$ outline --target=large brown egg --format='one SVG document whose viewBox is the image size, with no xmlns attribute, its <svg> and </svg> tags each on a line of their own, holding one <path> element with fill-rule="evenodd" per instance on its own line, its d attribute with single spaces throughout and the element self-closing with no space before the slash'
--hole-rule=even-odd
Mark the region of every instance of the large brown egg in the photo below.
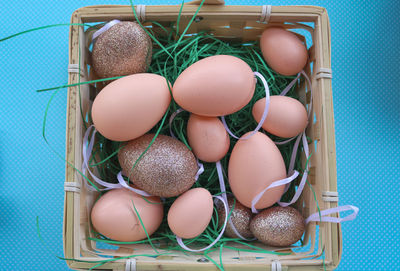
<svg viewBox="0 0 400 271">
<path fill-rule="evenodd" d="M 269 208 L 256 215 L 252 220 L 250 224 L 250 228 L 255 237 L 260 241 L 268 245 L 282 247 L 291 245 L 299 241 L 303 234 L 305 229 L 305 221 L 301 214 L 295 209 L 291 207 L 282 207 L 278 206 Z"/>
<path fill-rule="evenodd" d="M 173 233 L 182 238 L 193 238 L 201 234 L 207 227 L 211 219 L 213 212 L 213 205 L 212 196 L 209 191 L 203 188 L 193 188 L 177 198 L 171 206 L 168 212 L 168 224 Z"/>
<path fill-rule="evenodd" d="M 294 75 L 300 72 L 306 64 L 308 59 L 308 53 L 305 46 L 295 34 L 282 28 L 274 27 L 265 29 L 260 40 L 260 45 L 264 58 L 270 67 L 277 72 L 283 75 Z"/>
<path fill-rule="evenodd" d="M 237 57 L 226 55 L 217 55 L 205 58 L 193 64 L 183 71 L 175 81 L 172 92 L 175 100 L 180 106 L 186 110 L 198 115 L 212 117 L 228 115 L 240 110 L 250 101 L 254 93 L 256 80 L 250 67 L 247 63 Z"/>
<path fill-rule="evenodd" d="M 249 138 L 244 139 L 237 142 L 232 151 L 229 162 L 228 169 L 229 183 L 232 191 L 236 199 L 246 207 L 251 208 L 251 203 L 254 197 L 275 181 L 286 178 L 286 171 L 284 161 L 279 150 L 271 139 L 263 133 L 257 132 Z M 267 190 L 255 206 L 258 210 L 271 206 L 280 199 L 284 191 L 284 185 Z M 242 138 L 247 137 L 251 132 L 245 134 Z"/>
<path fill-rule="evenodd" d="M 303 104 L 301 104 L 298 100 L 284 96 L 270 96 L 270 103 L 267 117 L 263 123 L 262 128 L 272 134 L 277 136 L 286 138 L 293 137 L 301 133 L 306 127 L 308 123 L 308 118 L 306 110 Z M 257 101 L 254 105 L 252 111 L 253 116 L 256 121 L 260 122 L 265 106 L 265 98 L 264 98 Z"/>
<path fill-rule="evenodd" d="M 155 134 L 147 134 L 143 136 L 128 142 L 126 146 L 118 152 L 118 156 L 119 162 L 123 170 L 124 174 L 130 178 L 136 186 L 152 195 L 163 197 L 172 197 L 177 196 L 188 190 L 195 183 L 195 176 L 198 170 L 196 159 L 192 152 L 180 141 L 168 136 L 162 135 L 158 135 L 156 139 L 152 145 L 142 157 L 133 170 L 132 169 L 136 161 L 149 145 Z"/>
<path fill-rule="evenodd" d="M 93 46 L 92 57 L 92 61 L 93 67 L 97 75 L 102 78 L 106 78 L 145 72 L 151 61 L 152 51 L 152 43 L 150 38 L 137 22 L 122 21 L 116 24 L 100 35 L 96 40 Z"/>
<path fill-rule="evenodd" d="M 163 218 L 163 206 L 159 197 L 147 197 L 146 200 L 141 196 L 125 188 L 113 189 L 102 196 L 94 205 L 91 212 L 91 221 L 96 231 L 111 239 L 118 241 L 129 242 L 141 240 L 146 238 L 146 234 L 135 211 L 136 209 L 148 234 L 151 235 L 157 230 L 161 223 Z"/>
<path fill-rule="evenodd" d="M 167 109 L 171 100 L 171 96 L 168 88 L 167 81 L 164 77 L 155 74 L 145 73 L 140 74 L 136 74 L 124 77 L 113 82 L 106 86 L 96 97 L 93 103 L 92 110 L 92 116 L 93 122 L 97 130 L 105 137 L 114 141 L 125 141 L 134 139 L 146 133 L 161 120 Z"/>
<path fill-rule="evenodd" d="M 234 208 L 231 215 L 231 219 L 232 223 L 236 230 L 242 237 L 247 238 L 252 238 L 253 236 L 250 230 L 250 222 L 253 216 L 253 215 L 250 209 L 243 206 L 240 202 L 236 200 Z M 220 229 L 224 223 L 225 219 L 225 210 L 223 204 L 217 204 L 218 220 L 218 225 Z M 232 227 L 229 221 L 226 225 L 226 228 L 224 234 L 229 237 L 234 238 L 240 238 L 235 232 Z M 229 211 L 233 208 L 234 198 L 230 196 L 228 198 Z"/>
<path fill-rule="evenodd" d="M 190 115 L 187 126 L 187 135 L 189 144 L 197 158 L 203 161 L 210 162 L 216 162 L 223 158 L 227 153 L 229 149 L 230 143 L 229 137 L 221 121 L 216 117 L 204 117 L 193 114 Z"/>
</svg>

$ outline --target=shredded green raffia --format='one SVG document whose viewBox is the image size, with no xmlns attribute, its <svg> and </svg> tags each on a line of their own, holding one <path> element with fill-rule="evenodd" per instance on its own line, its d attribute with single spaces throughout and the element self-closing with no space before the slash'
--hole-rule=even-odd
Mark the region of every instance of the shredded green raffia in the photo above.
<svg viewBox="0 0 400 271">
<path fill-rule="evenodd" d="M 88 24 L 72 23 L 64 23 L 62 24 L 56 24 L 48 25 L 30 29 L 13 34 L 4 38 L 0 39 L 0 42 L 2 42 L 15 37 L 32 32 L 44 29 L 56 27 L 63 26 L 86 26 L 90 27 L 92 26 Z"/>
</svg>

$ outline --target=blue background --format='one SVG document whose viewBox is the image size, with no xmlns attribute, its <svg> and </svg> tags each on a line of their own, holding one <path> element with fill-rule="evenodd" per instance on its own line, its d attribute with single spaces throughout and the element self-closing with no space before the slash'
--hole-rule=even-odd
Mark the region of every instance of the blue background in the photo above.
<svg viewBox="0 0 400 271">
<path fill-rule="evenodd" d="M 338 270 L 399 270 L 400 228 L 399 208 L 400 144 L 400 48 L 400 5 L 395 1 L 268 1 L 244 1 L 227 1 L 227 4 L 275 5 L 294 4 L 318 5 L 326 7 L 330 16 L 332 39 L 333 90 L 335 114 L 338 179 L 338 188 L 341 204 L 354 204 L 361 209 L 357 220 L 342 224 L 344 245 L 342 260 Z M 64 262 L 56 258 L 54 254 L 62 256 L 62 233 L 64 164 L 47 146 L 40 135 L 45 107 L 51 93 L 35 94 L 36 89 L 60 85 L 67 82 L 68 48 L 68 27 L 59 27 L 28 34 L 0 43 L 0 242 L 0 270 L 68 270 Z M 29 28 L 56 23 L 69 23 L 72 12 L 81 6 L 100 4 L 129 4 L 129 0 L 119 1 L 94 0 L 80 1 L 76 0 L 62 1 L 8 1 L 0 0 L 0 38 Z M 62 90 L 52 105 L 48 127 L 48 136 L 52 146 L 60 153 L 64 153 L 66 102 L 66 90 Z M 35 216 L 40 216 L 42 234 L 50 249 L 45 248 L 37 239 L 35 224 Z M 179 1 L 160 0 L 156 1 L 144 1 L 148 4 L 178 4 Z"/>
</svg>

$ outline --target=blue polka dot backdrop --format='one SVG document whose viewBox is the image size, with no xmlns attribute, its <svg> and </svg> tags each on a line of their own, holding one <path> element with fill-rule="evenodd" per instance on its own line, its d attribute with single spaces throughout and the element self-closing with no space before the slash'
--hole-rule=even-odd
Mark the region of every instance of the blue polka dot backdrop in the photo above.
<svg viewBox="0 0 400 271">
<path fill-rule="evenodd" d="M 400 244 L 399 194 L 400 158 L 400 64 L 400 5 L 395 1 L 249 1 L 228 1 L 227 4 L 259 5 L 317 5 L 327 8 L 331 23 L 333 84 L 339 198 L 341 205 L 350 204 L 360 207 L 360 213 L 356 220 L 342 224 L 343 236 L 343 256 L 338 270 L 400 270 L 399 248 Z M 52 151 L 57 152 L 64 156 L 67 93 L 65 89 L 59 91 L 49 110 L 47 125 L 47 139 L 53 151 L 46 144 L 42 135 L 42 124 L 46 105 L 52 93 L 35 93 L 36 89 L 60 85 L 67 82 L 68 48 L 68 26 L 63 26 L 26 34 L 0 43 L 0 124 L 0 270 L 69 270 L 64 261 L 57 259 L 56 255 L 63 256 L 62 237 L 65 163 Z M 0 5 L 0 38 L 31 28 L 56 23 L 69 23 L 72 12 L 81 6 L 103 4 L 129 4 L 129 1 L 86 0 L 54 1 L 47 0 L 23 1 L 2 1 Z M 163 0 L 159 1 L 141 1 L 146 4 L 179 4 L 180 1 Z M 42 244 L 37 236 L 36 217 L 39 217 L 40 228 L 46 245 Z"/>
</svg>

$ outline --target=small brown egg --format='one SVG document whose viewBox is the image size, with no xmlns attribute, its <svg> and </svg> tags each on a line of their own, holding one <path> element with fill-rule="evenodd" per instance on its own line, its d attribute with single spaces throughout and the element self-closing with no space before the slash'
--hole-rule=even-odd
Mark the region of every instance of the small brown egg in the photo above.
<svg viewBox="0 0 400 271">
<path fill-rule="evenodd" d="M 243 206 L 240 202 L 236 200 L 234 210 L 232 211 L 231 218 L 232 223 L 240 235 L 245 238 L 252 238 L 253 236 L 250 230 L 250 222 L 253 216 L 253 215 L 250 209 Z M 218 227 L 221 228 L 224 223 L 225 219 L 225 210 L 223 205 L 219 201 L 217 206 L 218 218 Z M 224 234 L 227 236 L 233 238 L 239 238 L 234 231 L 228 221 Z M 232 207 L 234 202 L 234 198 L 232 196 L 228 196 L 228 200 L 229 210 L 230 211 Z"/>
<path fill-rule="evenodd" d="M 151 61 L 152 53 L 152 43 L 150 38 L 137 22 L 123 21 L 113 26 L 98 37 L 93 46 L 92 57 L 92 62 L 95 72 L 99 77 L 104 78 L 120 76 L 146 72 L 147 69 Z"/>
<path fill-rule="evenodd" d="M 298 100 L 284 96 L 270 96 L 270 103 L 267 117 L 262 126 L 263 129 L 272 134 L 280 137 L 287 138 L 293 137 L 301 133 L 306 127 L 308 123 L 308 118 L 306 108 Z M 258 122 L 260 121 L 265 107 L 265 98 L 256 101 L 253 107 L 252 112 L 254 119 Z"/>
<path fill-rule="evenodd" d="M 235 145 L 232 151 L 229 162 L 228 169 L 229 182 L 232 192 L 237 200 L 245 206 L 251 209 L 251 202 L 258 194 L 272 183 L 287 177 L 286 170 L 283 158 L 279 150 L 273 141 L 265 134 L 258 132 L 244 140 L 239 140 Z M 280 199 L 284 191 L 285 186 L 281 185 L 270 189 L 266 191 L 255 206 L 258 210 L 271 206 Z M 249 132 L 242 136 L 242 138 L 246 137 L 253 132 Z"/>
<path fill-rule="evenodd" d="M 213 212 L 213 203 L 212 196 L 209 191 L 203 188 L 193 188 L 178 197 L 170 207 L 167 218 L 168 224 L 173 233 L 182 238 L 193 238 L 201 234 L 207 227 L 211 219 Z"/>
<path fill-rule="evenodd" d="M 298 37 L 293 33 L 282 28 L 276 27 L 266 28 L 262 34 L 260 41 L 260 45 L 264 58 L 269 66 L 278 73 L 289 76 L 297 74 L 303 69 L 307 62 L 308 58 L 308 53 L 306 47 Z"/>
<path fill-rule="evenodd" d="M 146 234 L 135 211 L 136 209 L 148 234 L 151 235 L 157 230 L 161 223 L 163 218 L 163 206 L 159 197 L 147 197 L 146 200 L 141 196 L 125 188 L 113 189 L 102 196 L 94 205 L 91 212 L 91 221 L 96 231 L 111 239 L 118 241 L 129 242 L 138 241 L 146 238 Z"/>
<path fill-rule="evenodd" d="M 223 158 L 227 153 L 229 149 L 230 143 L 229 137 L 221 121 L 216 117 L 204 117 L 193 114 L 190 115 L 187 126 L 187 135 L 189 144 L 197 158 L 203 161 L 208 162 L 216 162 Z"/>
<path fill-rule="evenodd" d="M 195 183 L 195 176 L 198 170 L 196 159 L 192 152 L 180 141 L 168 136 L 162 135 L 158 135 L 156 139 L 152 145 L 142 157 L 133 170 L 132 169 L 136 161 L 149 145 L 155 134 L 147 134 L 129 142 L 118 152 L 118 159 L 124 174 L 130 178 L 136 186 L 152 195 L 163 197 L 172 197 L 177 196 L 188 190 Z"/>
<path fill-rule="evenodd" d="M 251 231 L 258 240 L 268 245 L 282 247 L 288 246 L 297 242 L 302 236 L 305 230 L 305 221 L 302 215 L 295 209 L 291 207 L 284 207 L 276 206 L 264 210 L 253 218 L 250 224 Z"/>
</svg>

